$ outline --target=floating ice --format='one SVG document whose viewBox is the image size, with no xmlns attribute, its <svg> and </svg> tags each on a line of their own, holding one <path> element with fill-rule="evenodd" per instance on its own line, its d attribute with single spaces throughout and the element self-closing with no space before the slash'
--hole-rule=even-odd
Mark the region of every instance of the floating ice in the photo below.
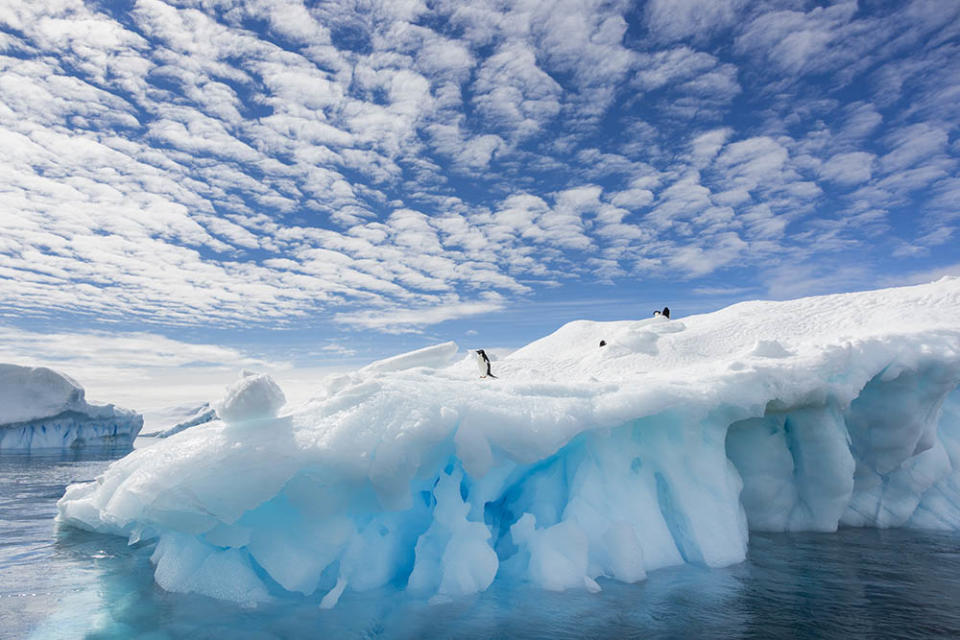
<svg viewBox="0 0 960 640">
<path fill-rule="evenodd" d="M 110 405 L 91 404 L 86 401 L 84 389 L 68 376 L 45 367 L 29 367 L 11 364 L 0 364 L 0 452 L 58 448 L 75 448 L 88 445 L 130 445 L 144 424 L 140 414 Z"/>
<path fill-rule="evenodd" d="M 141 432 L 140 436 L 163 438 L 169 437 L 188 428 L 209 422 L 217 418 L 216 410 L 208 403 L 203 403 L 199 405 L 187 405 L 167 408 L 144 415 L 145 427 L 148 422 L 152 425 L 150 432 Z M 163 429 L 156 429 L 157 423 L 168 425 L 172 422 L 176 423 Z"/>
<path fill-rule="evenodd" d="M 71 485 L 59 503 L 59 522 L 144 540 L 157 538 L 156 579 L 163 588 L 246 602 L 303 593 L 328 608 L 351 592 L 391 585 L 439 601 L 486 589 L 493 580 L 522 580 L 550 589 L 600 589 L 605 578 L 635 582 L 652 570 L 686 562 L 719 567 L 744 560 L 749 530 L 834 530 L 840 525 L 960 528 L 960 326 L 960 278 L 921 286 L 780 302 L 751 302 L 680 321 L 662 318 L 617 322 L 574 322 L 498 361 L 496 385 L 478 380 L 473 359 L 447 344 L 403 355 L 322 383 L 313 402 L 281 414 L 282 395 L 267 378 L 243 379 L 222 404 L 222 420 L 189 430 L 118 460 L 95 483 Z M 265 428 L 234 428 L 248 419 Z"/>
</svg>

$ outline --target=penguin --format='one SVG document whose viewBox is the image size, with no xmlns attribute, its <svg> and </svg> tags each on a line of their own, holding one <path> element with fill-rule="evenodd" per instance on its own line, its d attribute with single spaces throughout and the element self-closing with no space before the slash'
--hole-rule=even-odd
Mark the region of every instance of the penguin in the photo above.
<svg viewBox="0 0 960 640">
<path fill-rule="evenodd" d="M 662 311 L 661 314 L 668 319 L 670 318 L 670 312 L 669 307 L 665 306 Z"/>
<path fill-rule="evenodd" d="M 602 339 L 599 344 L 599 347 L 603 347 L 607 344 L 605 340 Z"/>
<path fill-rule="evenodd" d="M 661 311 L 659 310 L 655 310 L 653 313 L 653 317 L 658 317 L 662 315 Z"/>
<path fill-rule="evenodd" d="M 481 374 L 481 378 L 491 377 L 492 378 L 496 378 L 498 377 L 492 374 L 490 360 L 483 349 L 479 349 L 474 351 Z"/>
</svg>

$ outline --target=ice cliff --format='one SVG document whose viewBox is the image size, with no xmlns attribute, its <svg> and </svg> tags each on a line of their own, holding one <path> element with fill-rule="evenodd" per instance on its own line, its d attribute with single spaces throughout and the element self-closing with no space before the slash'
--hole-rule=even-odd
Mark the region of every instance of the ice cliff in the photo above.
<svg viewBox="0 0 960 640">
<path fill-rule="evenodd" d="M 90 404 L 85 399 L 85 391 L 78 383 L 62 373 L 43 367 L 29 367 L 11 364 L 0 364 L 0 452 L 71 448 L 106 445 L 130 445 L 142 428 L 143 420 L 139 413 L 109 405 Z"/>
<path fill-rule="evenodd" d="M 744 302 L 711 314 L 675 319 L 572 323 L 492 364 L 498 379 L 479 379 L 475 362 L 448 342 L 324 380 L 314 401 L 284 410 L 282 393 L 267 376 L 244 378 L 227 394 L 216 421 L 189 429 L 117 461 L 95 482 L 70 486 L 59 504 L 59 522 L 143 540 L 155 539 L 155 579 L 162 588 L 248 603 L 297 592 L 332 607 L 344 592 L 393 585 L 438 601 L 484 590 L 495 580 L 525 580 L 548 589 L 600 589 L 604 579 L 640 581 L 649 571 L 686 562 L 719 567 L 744 560 L 749 530 L 833 531 L 839 526 L 960 528 L 960 351 L 960 278 L 920 286 L 777 302 Z"/>
</svg>

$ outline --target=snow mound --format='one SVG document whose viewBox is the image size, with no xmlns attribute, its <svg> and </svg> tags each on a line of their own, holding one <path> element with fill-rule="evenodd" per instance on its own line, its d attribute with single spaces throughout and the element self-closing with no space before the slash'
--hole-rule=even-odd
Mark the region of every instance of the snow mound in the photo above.
<svg viewBox="0 0 960 640">
<path fill-rule="evenodd" d="M 472 357 L 458 359 L 452 346 L 440 345 L 322 382 L 314 401 L 275 417 L 280 395 L 265 380 L 240 383 L 228 396 L 241 410 L 116 461 L 96 482 L 69 486 L 58 506 L 60 523 L 142 539 L 157 539 L 156 580 L 163 588 L 246 602 L 298 593 L 330 608 L 345 594 L 391 585 L 437 602 L 482 590 L 494 580 L 526 581 L 547 589 L 601 589 L 604 578 L 632 582 L 659 568 L 685 563 L 720 567 L 744 560 L 750 530 L 831 532 L 840 526 L 960 528 L 960 334 L 960 278 L 920 286 L 779 302 L 749 302 L 680 321 L 661 318 L 616 322 L 576 321 L 496 362 L 496 385 L 478 379 Z M 226 422 L 254 415 L 270 428 L 238 430 Z"/>
<path fill-rule="evenodd" d="M 781 358 L 790 356 L 791 354 L 781 343 L 775 340 L 759 340 L 756 344 L 750 355 L 771 358 Z"/>
<path fill-rule="evenodd" d="M 286 402 L 284 393 L 273 379 L 268 375 L 243 372 L 241 378 L 229 388 L 225 397 L 217 404 L 215 412 L 224 422 L 233 424 L 265 419 L 275 417 Z"/>
<path fill-rule="evenodd" d="M 0 364 L 0 451 L 27 451 L 35 449 L 72 448 L 88 445 L 130 445 L 141 429 L 144 420 L 140 414 L 110 405 L 89 404 L 85 399 L 85 391 L 78 383 L 66 375 L 45 367 L 32 367 L 10 364 Z"/>
</svg>

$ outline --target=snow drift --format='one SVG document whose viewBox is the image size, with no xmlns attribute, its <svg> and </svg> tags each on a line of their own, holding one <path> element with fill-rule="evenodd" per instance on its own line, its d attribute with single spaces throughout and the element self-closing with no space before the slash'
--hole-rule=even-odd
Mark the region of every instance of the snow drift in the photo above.
<svg viewBox="0 0 960 640">
<path fill-rule="evenodd" d="M 284 412 L 281 393 L 267 377 L 241 382 L 228 393 L 220 420 L 197 426 L 117 461 L 95 482 L 70 486 L 59 504 L 59 522 L 143 540 L 156 539 L 155 579 L 163 588 L 249 603 L 293 592 L 317 598 L 322 607 L 334 606 L 344 592 L 393 585 L 439 601 L 486 589 L 493 580 L 526 580 L 548 589 L 601 589 L 603 578 L 637 582 L 651 570 L 687 562 L 719 567 L 744 560 L 749 529 L 833 531 L 839 526 L 960 528 L 960 366 L 960 278 L 920 286 L 779 302 L 749 302 L 697 317 L 614 322 L 574 322 L 492 364 L 499 379 L 479 379 L 474 361 L 443 344 L 325 380 L 315 400 Z"/>
<path fill-rule="evenodd" d="M 74 448 L 91 445 L 130 445 L 143 425 L 143 417 L 135 412 L 108 405 L 89 404 L 85 399 L 85 391 L 78 383 L 62 373 L 43 367 L 31 367 L 9 364 L 0 364 L 0 452 L 59 448 Z"/>
</svg>

